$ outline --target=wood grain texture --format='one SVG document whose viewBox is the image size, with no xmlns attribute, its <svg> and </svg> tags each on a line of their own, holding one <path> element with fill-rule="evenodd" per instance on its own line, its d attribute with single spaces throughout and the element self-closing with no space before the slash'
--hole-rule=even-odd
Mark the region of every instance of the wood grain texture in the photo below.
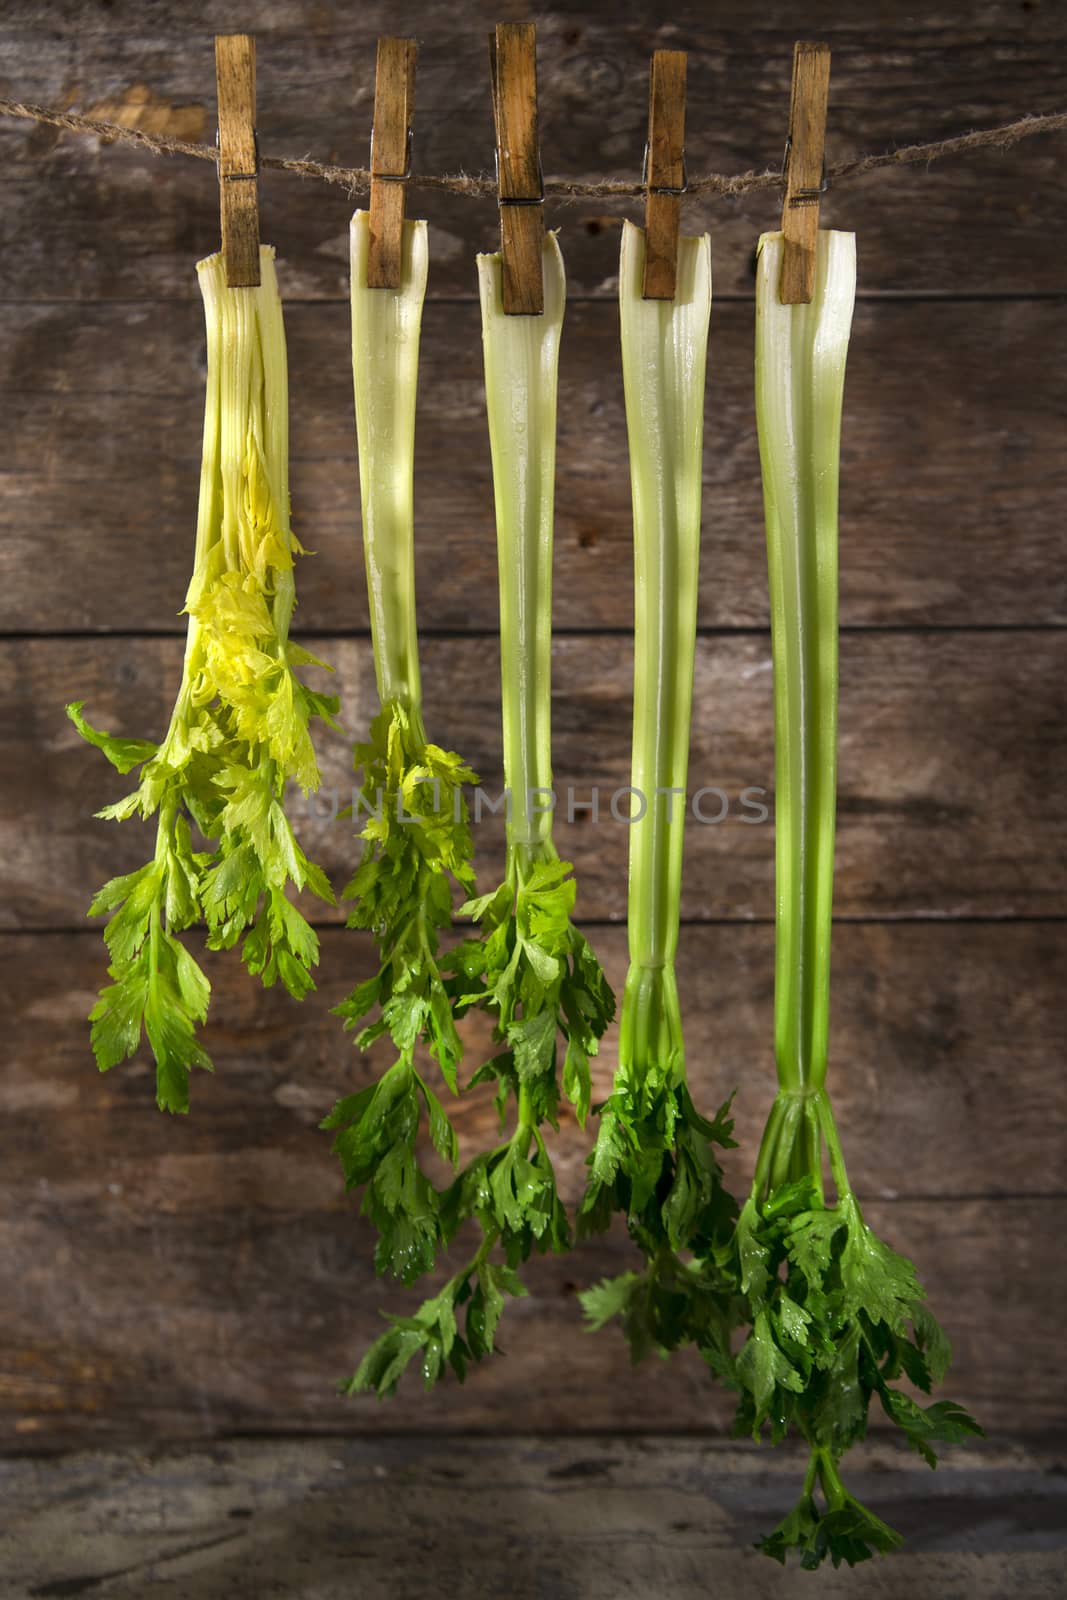
<svg viewBox="0 0 1067 1600">
<path fill-rule="evenodd" d="M 208 1438 L 233 1431 L 358 1433 L 385 1430 L 585 1430 L 725 1432 L 734 1408 L 692 1350 L 632 1370 L 625 1338 L 613 1328 L 594 1339 L 582 1326 L 575 1288 L 636 1265 L 634 1248 L 614 1235 L 569 1256 L 537 1259 L 523 1272 L 530 1294 L 509 1306 L 500 1339 L 506 1356 L 427 1396 L 415 1376 L 385 1409 L 372 1396 L 346 1401 L 335 1389 L 382 1327 L 379 1310 L 413 1311 L 419 1296 L 383 1286 L 372 1275 L 370 1242 L 352 1203 L 298 1213 L 252 1203 L 244 1185 L 227 1186 L 228 1163 L 215 1158 L 217 1209 L 164 1210 L 123 1191 L 60 1216 L 46 1193 L 24 1201 L 0 1223 L 0 1247 L 13 1282 L 5 1291 L 5 1337 L 0 1362 L 0 1445 L 4 1449 L 152 1438 Z M 1057 1376 L 1064 1308 L 1062 1291 L 1048 1293 L 1048 1268 L 1067 1221 L 1062 1201 L 985 1200 L 869 1203 L 864 1214 L 895 1247 L 916 1259 L 955 1348 L 950 1396 L 971 1409 L 991 1432 L 1051 1432 L 1062 1415 L 1062 1380 Z M 258 1185 L 272 1191 L 287 1165 L 280 1151 Z M 322 1188 L 337 1193 L 336 1173 L 323 1172 Z M 440 1287 L 442 1274 L 424 1281 L 423 1294 Z"/>
<path fill-rule="evenodd" d="M 609 1437 L 580 1439 L 419 1439 L 235 1441 L 205 1449 L 83 1454 L 60 1461 L 24 1460 L 0 1468 L 12 1525 L 8 1567 L 21 1595 L 93 1594 L 103 1600 L 229 1600 L 277 1593 L 306 1600 L 350 1600 L 356 1573 L 360 1600 L 439 1600 L 444 1573 L 468 1600 L 614 1600 L 635 1595 L 707 1600 L 709 1571 L 724 1600 L 792 1600 L 812 1581 L 829 1598 L 1006 1600 L 1024 1591 L 1030 1600 L 1059 1600 L 1064 1558 L 1064 1479 L 1053 1450 L 983 1448 L 951 1451 L 934 1476 L 901 1450 L 870 1444 L 850 1455 L 849 1487 L 906 1535 L 904 1550 L 855 1572 L 825 1568 L 811 1581 L 756 1554 L 752 1543 L 790 1509 L 801 1464 L 795 1452 L 662 1438 Z"/>
<path fill-rule="evenodd" d="M 783 244 L 778 296 L 783 304 L 811 303 L 814 293 L 821 188 L 823 176 L 830 69 L 830 49 L 823 43 L 796 42 L 794 52 L 786 167 L 786 186 L 781 221 Z"/>
<path fill-rule="evenodd" d="M 495 130 L 502 268 L 502 306 L 506 315 L 541 315 L 544 310 L 543 254 L 544 220 L 537 94 L 536 26 L 532 23 L 501 23 L 490 37 L 490 67 Z"/>
<path fill-rule="evenodd" d="M 255 38 L 247 34 L 219 34 L 215 40 L 216 73 L 218 102 L 219 182 L 222 245 L 228 287 L 254 287 L 260 285 L 260 244 L 257 188 L 259 163 L 256 126 Z"/>
<path fill-rule="evenodd" d="M 686 0 L 670 7 L 625 0 L 610 9 L 566 0 L 538 14 L 542 139 L 546 173 L 578 177 L 639 176 L 646 131 L 648 52 L 661 45 L 689 52 L 689 165 L 692 173 L 777 168 L 784 140 L 797 10 L 777 0 L 761 8 L 758 27 L 725 0 Z M 188 263 L 216 247 L 217 207 L 215 178 L 206 163 L 155 158 L 22 123 L 0 124 L 7 246 L 0 256 L 0 297 L 34 299 L 197 297 Z M 965 9 L 882 0 L 849 12 L 834 0 L 819 0 L 805 9 L 803 23 L 834 50 L 832 160 L 945 136 L 1067 106 L 1067 57 L 1058 7 L 993 0 Z M 858 231 L 864 290 L 989 293 L 1062 291 L 1062 249 L 1055 221 L 1067 204 L 1063 137 L 1042 136 L 1013 151 L 868 176 L 825 197 L 822 225 Z M 214 0 L 190 14 L 153 0 L 117 0 L 104 15 L 88 0 L 56 0 L 44 20 L 34 0 L 14 0 L 0 25 L 0 79 L 14 98 L 89 111 L 144 85 L 182 119 L 199 106 L 212 126 L 211 32 L 233 26 L 233 8 Z M 395 9 L 380 1 L 354 9 L 310 0 L 257 0 L 254 20 L 259 49 L 259 123 L 262 150 L 359 163 L 371 115 L 376 35 L 396 29 Z M 492 171 L 492 132 L 484 38 L 500 17 L 497 5 L 477 0 L 461 13 L 427 4 L 419 8 L 419 168 L 429 172 Z M 263 238 L 277 247 L 291 295 L 344 298 L 351 197 L 284 174 L 266 173 L 260 186 Z M 476 297 L 472 255 L 494 240 L 494 203 L 423 194 L 408 213 L 428 216 L 433 231 L 430 295 Z M 686 202 L 682 231 L 713 230 L 717 293 L 752 293 L 751 258 L 758 233 L 777 224 L 780 197 L 773 191 L 724 202 Z M 640 216 L 641 200 L 550 207 L 549 226 L 562 222 L 573 294 L 613 295 L 619 218 Z"/>
<path fill-rule="evenodd" d="M 0 545 L 1 797 L 0 1008 L 7 1024 L 0 1104 L 0 1447 L 20 1451 L 253 1430 L 368 1434 L 393 1483 L 459 1485 L 433 1505 L 456 1536 L 413 1540 L 412 1600 L 498 1516 L 505 1542 L 459 1570 L 464 1595 L 497 1594 L 533 1570 L 535 1595 L 590 1600 L 610 1547 L 641 1594 L 700 1592 L 757 1530 L 751 1509 L 777 1493 L 778 1457 L 728 1468 L 706 1557 L 691 1506 L 707 1492 L 692 1458 L 615 1440 L 624 1472 L 597 1456 L 492 1444 L 476 1490 L 453 1444 L 386 1442 L 386 1431 L 723 1430 L 729 1409 L 694 1359 L 630 1370 L 622 1338 L 581 1332 L 574 1288 L 633 1259 L 618 1236 L 531 1268 L 532 1298 L 509 1311 L 506 1358 L 429 1398 L 414 1389 L 391 1407 L 341 1402 L 331 1387 L 379 1327 L 370 1240 L 315 1124 L 334 1098 L 385 1063 L 355 1055 L 326 1009 L 371 969 L 367 941 L 326 926 L 320 992 L 302 1007 L 247 980 L 234 957 L 212 957 L 214 1078 L 197 1081 L 190 1119 L 160 1117 L 144 1061 L 97 1076 L 84 1020 L 103 975 L 103 943 L 83 909 L 100 882 L 144 858 L 146 834 L 90 820 L 123 785 L 61 716 L 73 696 L 116 732 L 159 734 L 177 682 L 199 473 L 205 353 L 194 265 L 219 236 L 213 169 L 0 121 L 0 365 L 6 398 Z M 1062 361 L 1064 140 L 1048 135 L 1007 152 L 871 175 L 824 197 L 823 225 L 857 230 L 861 280 L 846 394 L 842 488 L 842 763 L 831 1079 L 850 1166 L 874 1224 L 915 1258 L 958 1349 L 952 1393 L 993 1429 L 1062 1429 L 1063 1217 L 1064 671 L 1067 364 Z M 696 1097 L 710 1107 L 741 1080 L 731 1173 L 749 1172 L 771 1085 L 773 829 L 736 821 L 743 787 L 771 787 L 771 704 L 763 524 L 751 393 L 753 245 L 779 211 L 774 190 L 727 202 L 684 202 L 683 232 L 713 231 L 714 270 L 693 782 L 723 789 L 734 819 L 689 830 L 680 979 Z M 152 0 L 13 0 L 0 20 L 0 93 L 206 140 L 215 125 L 211 33 L 247 23 L 258 39 L 262 149 L 360 163 L 372 116 L 376 36 L 397 29 L 396 6 L 259 0 L 247 19 L 211 0 L 194 15 Z M 553 714 L 559 787 L 626 783 L 630 736 L 631 523 L 615 301 L 619 222 L 642 210 L 640 199 L 553 206 L 571 292 L 561 358 Z M 499 785 L 495 543 L 473 255 L 495 241 L 494 204 L 423 192 L 408 203 L 432 228 L 416 480 L 419 603 L 429 727 Z M 545 171 L 587 178 L 641 174 L 650 51 L 688 52 L 690 173 L 778 166 L 797 12 L 774 0 L 754 20 L 721 1 L 561 3 L 537 16 Z M 278 246 L 292 379 L 294 526 L 315 557 L 301 563 L 299 623 L 336 664 L 350 733 L 362 732 L 375 705 L 359 539 L 347 300 L 349 194 L 270 172 L 261 186 L 265 238 Z M 877 0 L 856 13 L 816 0 L 802 20 L 834 50 L 829 157 L 840 159 L 1067 106 L 1064 16 L 1052 5 L 983 0 L 965 12 Z M 1039 1486 L 1009 1490 L 1007 1456 L 983 1478 L 897 1479 L 906 1531 L 930 1534 L 904 1584 L 914 1597 L 1058 1593 Z M 409 24 L 420 40 L 418 169 L 491 171 L 493 138 L 484 39 L 500 14 L 480 1 L 459 15 L 425 0 Z M 364 1523 L 385 1515 L 379 1479 L 357 1442 L 329 1444 L 357 1474 L 324 1499 L 296 1466 L 300 1513 L 266 1497 L 267 1578 L 297 1585 L 308 1549 L 324 1597 L 339 1525 L 346 1595 L 361 1552 L 360 1594 L 397 1592 L 384 1545 L 369 1551 Z M 42 1569 L 34 1582 L 151 1595 L 164 1581 L 202 1599 L 236 1590 L 262 1553 L 239 1539 L 199 1561 L 200 1515 L 187 1497 L 162 1538 L 157 1490 L 132 1509 L 134 1556 Z M 617 986 L 625 971 L 625 829 L 561 822 L 559 846 L 579 863 L 579 906 Z M 343 881 L 355 857 L 348 824 L 305 819 L 302 839 Z M 288 1469 L 217 1459 L 211 1489 L 238 1482 L 241 1504 Z M 792 1596 L 794 1579 L 743 1550 L 735 1590 Z M 586 1143 L 565 1119 L 556 1148 L 567 1196 L 579 1192 Z M 896 1600 L 900 1563 L 820 1584 Z M 465 1151 L 485 1140 L 492 1108 L 472 1095 L 456 1111 Z M 340 736 L 323 745 L 326 783 L 348 800 L 348 745 Z M 477 866 L 487 885 L 503 861 L 502 827 L 482 823 Z M 997 1493 L 981 1563 L 964 1560 L 981 1501 Z M 58 1553 L 76 1550 L 46 1510 L 33 1532 Z M 110 1510 L 131 1468 L 94 1465 Z M 528 1533 L 528 1509 L 550 1529 L 551 1558 Z M 651 1528 L 693 1523 L 667 1551 Z M 892 1492 L 878 1448 L 870 1459 L 878 1495 Z M 613 1034 L 596 1066 L 601 1090 L 612 1070 Z M 586 1501 L 585 1477 L 611 1491 Z"/>
<path fill-rule="evenodd" d="M 849 917 L 1062 915 L 1064 909 L 1066 772 L 1063 738 L 1063 635 L 1025 631 L 981 634 L 852 633 L 843 639 L 836 913 Z M 96 822 L 91 814 L 130 786 L 81 740 L 61 712 L 67 698 L 85 699 L 89 718 L 110 732 L 161 738 L 180 676 L 181 641 L 99 639 L 0 643 L 0 688 L 8 704 L 0 732 L 0 841 L 7 867 L 8 893 L 0 917 L 6 927 L 80 927 L 88 900 L 105 879 L 141 864 L 152 848 L 147 826 Z M 751 820 L 773 786 L 771 676 L 768 639 L 761 636 L 698 640 L 683 915 L 692 920 L 773 916 L 773 827 Z M 553 723 L 558 849 L 577 866 L 580 920 L 621 920 L 625 914 L 627 829 L 611 815 L 612 799 L 629 783 L 632 653 L 626 638 L 557 638 L 553 653 Z M 497 642 L 491 639 L 424 640 L 422 663 L 428 729 L 472 764 L 494 802 L 502 792 Z M 351 798 L 350 742 L 327 729 L 319 745 L 325 790 L 309 809 L 297 800 L 293 818 L 305 847 L 342 886 L 357 860 L 350 824 L 335 815 Z M 315 650 L 336 667 L 345 727 L 360 738 L 377 706 L 369 642 L 325 638 Z M 476 867 L 485 888 L 497 880 L 503 865 L 503 818 L 484 809 L 476 833 Z M 579 808 L 599 789 L 600 819 Z"/>
<path fill-rule="evenodd" d="M 371 162 L 372 180 L 370 189 L 367 287 L 395 289 L 400 288 L 402 265 L 402 240 L 405 209 L 405 180 L 408 172 L 413 118 L 417 46 L 415 40 L 389 37 L 378 39 Z"/>
<path fill-rule="evenodd" d="M 387 1044 L 359 1053 L 328 1010 L 374 969 L 370 939 L 341 929 L 324 930 L 318 992 L 300 1007 L 280 990 L 264 991 L 244 973 L 236 953 L 205 956 L 214 991 L 206 1043 L 218 1066 L 215 1077 L 196 1076 L 189 1119 L 163 1117 L 155 1110 L 149 1053 L 103 1077 L 95 1071 L 85 1020 L 107 959 L 98 930 L 73 934 L 0 937 L 9 1062 L 0 1091 L 2 1166 L 11 1192 L 34 1192 L 42 1178 L 59 1207 L 104 1194 L 106 1182 L 116 1178 L 131 1198 L 190 1214 L 218 1208 L 218 1181 L 256 1206 L 309 1212 L 333 1204 L 333 1166 L 322 1139 L 307 1136 L 340 1094 L 357 1091 L 391 1063 Z M 839 925 L 835 933 L 830 1085 L 851 1170 L 862 1196 L 885 1200 L 988 1194 L 1048 1197 L 1063 1189 L 1067 1101 L 1057 1047 L 1055 999 L 1067 948 L 1067 928 L 1058 922 L 1008 925 Z M 738 1151 L 728 1159 L 732 1176 L 752 1170 L 772 1090 L 773 931 L 769 926 L 683 928 L 679 964 L 689 1074 L 698 1104 L 711 1111 L 733 1091 Z M 495 1119 L 490 1095 L 480 1091 L 451 1104 L 466 1156 L 490 1135 Z M 566 1111 L 556 1149 L 569 1201 L 580 1193 L 587 1140 Z M 589 933 L 617 991 L 625 978 L 626 947 L 623 929 L 598 927 Z M 490 1050 L 488 1030 L 479 1018 L 464 1021 L 468 1075 Z M 616 1060 L 616 1024 L 595 1064 L 595 1095 L 606 1095 Z M 277 1189 L 265 1181 L 276 1167 Z"/>
<path fill-rule="evenodd" d="M 645 253 L 642 286 L 643 299 L 673 300 L 675 294 L 681 204 L 680 193 L 686 182 L 685 145 L 686 84 L 687 57 L 684 51 L 655 51 L 650 68 L 648 145 L 646 154 Z M 674 195 L 660 191 L 675 190 Z"/>
<path fill-rule="evenodd" d="M 956 305 L 939 302 L 862 304 L 857 308 L 846 383 L 841 486 L 841 607 L 846 627 L 1067 622 L 1067 573 L 1062 506 L 1067 500 L 1067 363 L 1050 359 L 1062 343 L 1063 306 L 1041 302 Z M 203 421 L 204 339 L 200 306 L 0 306 L 0 364 L 6 390 L 4 495 L 0 498 L 0 628 L 40 632 L 97 629 L 182 631 L 180 612 L 191 567 Z M 416 443 L 416 552 L 420 630 L 497 629 L 496 546 L 478 309 L 430 304 L 425 312 Z M 632 627 L 632 524 L 616 306 L 571 304 L 561 344 L 555 547 L 555 625 L 562 630 Z M 288 305 L 285 309 L 289 347 L 294 527 L 314 557 L 300 563 L 298 627 L 324 632 L 370 625 L 359 545 L 359 505 L 347 306 Z M 699 621 L 704 628 L 768 625 L 765 541 L 753 408 L 751 307 L 714 303 L 709 352 Z"/>
<path fill-rule="evenodd" d="M 402 1309 L 411 1297 L 372 1280 L 372 1239 L 316 1125 L 339 1093 L 352 1091 L 388 1063 L 379 1047 L 366 1059 L 355 1054 L 326 1010 L 371 968 L 366 939 L 338 930 L 325 935 L 319 993 L 298 1010 L 283 994 L 260 992 L 227 957 L 208 958 L 215 993 L 208 1042 L 218 1073 L 197 1079 L 188 1119 L 157 1113 L 145 1061 L 98 1076 L 89 1055 L 85 1017 L 102 974 L 102 948 L 96 935 L 6 937 L 0 944 L 8 1062 L 0 1099 L 0 1257 L 5 1265 L 0 1340 L 0 1441 L 13 1448 L 117 1437 L 203 1437 L 235 1428 L 276 1431 L 459 1427 L 488 1429 L 723 1428 L 729 1403 L 710 1391 L 698 1360 L 648 1364 L 631 1377 L 621 1335 L 591 1340 L 580 1330 L 573 1288 L 630 1264 L 631 1247 L 618 1235 L 530 1267 L 532 1298 L 508 1310 L 507 1359 L 428 1398 L 413 1389 L 391 1407 L 340 1403 L 330 1386 L 374 1334 L 379 1304 Z M 915 1259 L 958 1350 L 952 1394 L 975 1407 L 989 1429 L 1051 1430 L 1064 1398 L 1056 1357 L 1066 1305 L 1047 1269 L 1063 1231 L 1064 1099 L 1055 1010 L 1067 934 L 1063 925 L 856 927 L 837 931 L 831 1082 L 849 1166 L 872 1223 Z M 769 1099 L 773 955 L 770 928 L 683 929 L 679 983 L 685 1000 L 689 1069 L 697 1102 L 709 1109 L 737 1084 L 737 1149 L 727 1160 L 735 1188 L 750 1170 Z M 587 1139 L 567 1115 L 552 1146 L 567 1201 L 580 1194 Z M 494 1136 L 492 1100 L 481 1090 L 454 1106 L 464 1155 Z M 620 986 L 626 957 L 622 929 L 595 933 L 611 981 Z M 597 1066 L 596 1093 L 603 1093 L 613 1064 L 614 1032 Z M 467 1025 L 468 1060 L 473 1067 L 489 1041 Z"/>
</svg>

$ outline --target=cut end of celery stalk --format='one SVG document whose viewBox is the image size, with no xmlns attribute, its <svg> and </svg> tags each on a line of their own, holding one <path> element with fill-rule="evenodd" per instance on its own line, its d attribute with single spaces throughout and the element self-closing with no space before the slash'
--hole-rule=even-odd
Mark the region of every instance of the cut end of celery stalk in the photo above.
<svg viewBox="0 0 1067 1600">
<path fill-rule="evenodd" d="M 420 306 L 425 294 L 428 266 L 428 224 L 425 220 L 405 219 L 402 228 L 401 253 L 401 282 L 398 289 L 367 289 L 367 268 L 370 234 L 370 218 L 368 210 L 357 210 L 352 216 L 350 224 L 350 249 L 351 281 L 353 296 L 359 291 L 386 300 L 412 294 L 418 295 Z"/>
<path fill-rule="evenodd" d="M 544 312 L 539 316 L 507 315 L 503 309 L 502 258 L 500 251 L 476 255 L 482 305 L 483 329 L 490 315 L 504 319 L 505 325 L 518 329 L 531 326 L 561 325 L 565 302 L 565 272 L 556 230 L 548 230 L 545 235 L 542 256 L 544 288 Z"/>
<path fill-rule="evenodd" d="M 680 307 L 696 304 L 702 310 L 705 305 L 709 307 L 712 287 L 710 234 L 679 237 L 678 242 L 675 296 L 670 300 L 644 299 L 642 293 L 646 243 L 646 230 L 624 219 L 620 253 L 620 301 L 629 301 L 633 314 L 643 307 L 643 314 L 650 319 L 658 315 L 661 320 L 669 320 Z"/>
<path fill-rule="evenodd" d="M 224 255 L 220 250 L 197 262 L 196 269 L 198 274 L 206 276 L 216 276 L 221 274 L 222 287 L 226 287 Z M 262 287 L 262 281 L 265 274 L 269 277 L 272 286 L 276 289 L 275 264 L 276 251 L 273 245 L 260 244 L 261 285 L 253 287 Z"/>
<path fill-rule="evenodd" d="M 856 234 L 849 232 L 821 229 L 817 233 L 816 256 L 816 277 L 812 301 L 806 306 L 782 305 L 778 295 L 784 237 L 780 230 L 762 233 L 757 244 L 757 315 L 761 308 L 761 299 L 773 286 L 773 299 L 783 313 L 810 312 L 812 307 L 818 307 L 820 317 L 846 315 L 850 327 L 855 294 L 856 272 Z"/>
</svg>

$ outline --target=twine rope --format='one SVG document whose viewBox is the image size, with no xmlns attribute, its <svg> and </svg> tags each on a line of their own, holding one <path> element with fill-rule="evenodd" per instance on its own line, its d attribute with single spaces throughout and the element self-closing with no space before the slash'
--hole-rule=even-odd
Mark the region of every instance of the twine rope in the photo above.
<svg viewBox="0 0 1067 1600">
<path fill-rule="evenodd" d="M 938 141 L 916 144 L 829 165 L 826 174 L 834 184 L 889 167 L 923 164 L 980 149 L 1005 150 L 1034 135 L 1067 130 L 1067 111 L 1025 117 L 990 129 L 977 130 Z M 218 164 L 219 153 L 214 145 L 195 143 L 45 107 L 0 99 L 0 115 L 23 119 L 148 150 L 155 154 L 185 156 Z M 260 168 L 290 172 L 340 187 L 354 195 L 369 190 L 371 175 L 368 168 L 331 165 L 310 159 L 262 155 Z M 689 181 L 687 195 L 735 197 L 758 190 L 783 188 L 782 174 L 777 170 L 751 171 L 734 175 L 711 173 Z M 548 178 L 544 185 L 546 196 L 565 201 L 637 197 L 645 193 L 641 182 L 614 180 L 587 182 Z M 413 173 L 407 181 L 411 188 L 434 189 L 475 198 L 496 197 L 496 182 L 488 177 L 463 174 L 439 175 Z"/>
</svg>

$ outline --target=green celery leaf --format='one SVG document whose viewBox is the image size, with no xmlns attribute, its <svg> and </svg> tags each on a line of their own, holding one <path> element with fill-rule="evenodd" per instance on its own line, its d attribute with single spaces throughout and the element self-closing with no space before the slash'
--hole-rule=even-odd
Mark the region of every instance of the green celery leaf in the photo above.
<svg viewBox="0 0 1067 1600">
<path fill-rule="evenodd" d="M 155 756 L 158 747 L 147 741 L 130 739 L 110 734 L 93 728 L 82 714 L 83 700 L 66 705 L 66 713 L 83 739 L 100 750 L 122 775 Z"/>
<path fill-rule="evenodd" d="M 803 1380 L 775 1340 L 768 1314 L 764 1309 L 757 1316 L 752 1331 L 737 1358 L 736 1367 L 738 1376 L 744 1386 L 751 1394 L 754 1402 L 756 1419 L 755 1437 L 758 1437 L 758 1425 L 770 1415 L 777 1386 L 796 1392 L 803 1392 Z"/>
<path fill-rule="evenodd" d="M 639 1273 L 628 1271 L 611 1279 L 604 1279 L 598 1284 L 579 1292 L 579 1301 L 591 1331 L 598 1330 L 614 1317 L 623 1315 L 630 1301 L 634 1287 L 642 1281 Z"/>
<path fill-rule="evenodd" d="M 936 1467 L 937 1457 L 931 1446 L 934 1442 L 959 1443 L 973 1437 L 985 1437 L 984 1431 L 966 1410 L 953 1401 L 941 1401 L 924 1408 L 902 1392 L 883 1386 L 879 1391 L 883 1407 L 890 1418 L 904 1433 L 911 1445 L 931 1467 Z"/>
</svg>

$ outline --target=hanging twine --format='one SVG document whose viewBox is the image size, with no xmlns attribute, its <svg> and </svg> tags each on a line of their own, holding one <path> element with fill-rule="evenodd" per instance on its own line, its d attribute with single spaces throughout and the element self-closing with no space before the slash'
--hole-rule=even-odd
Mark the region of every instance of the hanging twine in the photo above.
<svg viewBox="0 0 1067 1600">
<path fill-rule="evenodd" d="M 889 167 L 930 163 L 942 158 L 987 148 L 1005 150 L 1034 135 L 1067 130 L 1067 112 L 1028 116 L 990 129 L 974 131 L 939 141 L 917 144 L 834 164 L 827 169 L 829 179 L 836 183 Z M 0 115 L 23 119 L 146 149 L 155 154 L 187 156 L 217 164 L 219 152 L 215 146 L 185 141 L 67 112 L 0 99 Z M 352 195 L 370 189 L 370 169 L 326 164 L 315 160 L 263 155 L 260 164 L 263 169 L 286 171 L 344 188 Z M 689 181 L 687 194 L 736 197 L 757 190 L 782 188 L 782 173 L 774 170 L 730 175 L 712 173 Z M 564 201 L 637 197 L 645 194 L 641 182 L 614 180 L 594 182 L 546 179 L 545 195 Z M 413 173 L 408 182 L 412 188 L 435 189 L 471 197 L 496 198 L 497 189 L 493 178 L 462 175 L 434 175 Z"/>
</svg>

